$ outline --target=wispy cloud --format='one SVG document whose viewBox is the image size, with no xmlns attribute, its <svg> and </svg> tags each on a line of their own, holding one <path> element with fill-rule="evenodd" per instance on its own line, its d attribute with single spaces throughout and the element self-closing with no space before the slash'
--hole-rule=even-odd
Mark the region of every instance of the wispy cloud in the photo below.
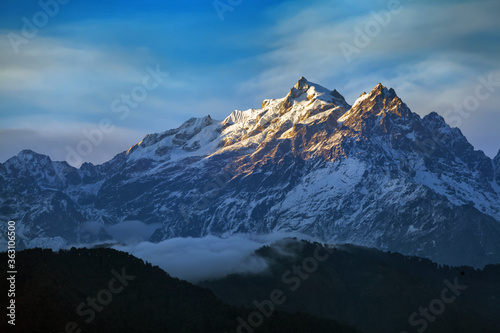
<svg viewBox="0 0 500 333">
<path fill-rule="evenodd" d="M 121 245 L 114 246 L 115 249 L 127 252 L 160 267 L 172 276 L 187 280 L 194 283 L 208 279 L 218 278 L 237 273 L 257 273 L 265 271 L 269 264 L 262 258 L 255 255 L 254 251 L 264 246 L 288 237 L 296 237 L 300 239 L 313 240 L 310 236 L 300 234 L 284 233 L 279 232 L 260 236 L 256 235 L 238 234 L 223 238 L 212 236 L 207 236 L 200 238 L 174 238 L 157 243 L 143 242 L 138 244 L 125 246 Z"/>
<path fill-rule="evenodd" d="M 156 243 L 144 242 L 134 246 L 115 246 L 116 249 L 131 253 L 135 256 L 157 265 L 171 275 L 192 282 L 198 282 L 205 279 L 223 277 L 231 273 L 260 272 L 267 268 L 267 263 L 263 259 L 253 255 L 254 251 L 264 245 L 259 242 L 251 240 L 243 236 L 235 236 L 223 239 L 213 236 L 207 236 L 203 238 L 175 238 Z"/>
<path fill-rule="evenodd" d="M 38 130 L 29 128 L 13 129 L 0 129 L 0 163 L 16 155 L 23 149 L 29 149 L 42 154 L 50 156 L 52 160 L 61 161 L 65 161 L 68 153 L 65 146 L 75 147 L 84 137 L 81 130 L 91 130 L 95 128 L 95 124 L 89 123 L 47 123 Z M 125 150 L 141 140 L 144 136 L 142 132 L 127 128 L 115 127 L 112 134 L 106 136 L 100 145 L 93 147 L 93 151 L 87 160 L 95 164 L 101 164 L 113 158 L 117 153 Z"/>
<path fill-rule="evenodd" d="M 273 41 L 273 50 L 259 56 L 259 61 L 266 64 L 264 69 L 240 85 L 241 91 L 251 91 L 257 95 L 280 96 L 289 85 L 303 75 L 310 80 L 338 90 L 352 103 L 360 93 L 371 89 L 379 82 L 393 87 L 414 111 L 422 115 L 435 111 L 442 114 L 454 103 L 474 91 L 479 76 L 492 74 L 500 81 L 498 53 L 500 46 L 496 41 L 500 36 L 500 22 L 495 18 L 500 11 L 500 5 L 497 1 L 425 2 L 402 1 L 397 13 L 392 15 L 387 26 L 380 26 L 380 33 L 375 36 L 348 61 L 339 45 L 343 42 L 354 44 L 357 29 L 363 30 L 368 22 L 375 20 L 373 14 L 388 10 L 387 2 L 377 1 L 365 4 L 362 11 L 358 5 L 347 5 L 343 2 L 314 2 L 307 6 L 298 6 L 294 3 L 277 7 L 271 14 L 281 13 L 268 38 Z M 487 128 L 490 123 L 497 123 L 499 119 L 500 90 L 481 105 L 474 117 Z M 495 141 L 481 139 L 479 133 L 474 132 L 469 122 L 464 122 L 460 127 L 476 147 L 485 150 L 490 156 L 497 153 L 500 138 L 497 133 Z"/>
<path fill-rule="evenodd" d="M 0 61 L 2 65 L 0 72 L 0 95 L 2 99 L 2 108 L 12 107 L 20 104 L 32 106 L 29 108 L 17 108 L 17 113 L 25 116 L 33 113 L 40 114 L 40 109 L 47 115 L 56 114 L 63 118 L 70 117 L 80 120 L 87 120 L 93 115 L 100 116 L 108 111 L 111 101 L 131 87 L 141 81 L 144 74 L 143 60 L 139 61 L 134 60 L 134 50 L 127 50 L 81 45 L 74 41 L 63 39 L 37 37 L 30 44 L 30 48 L 16 57 L 12 56 L 5 39 L 0 40 Z M 149 65 L 154 67 L 155 63 Z M 141 58 L 137 53 L 137 58 Z"/>
<path fill-rule="evenodd" d="M 500 46 L 499 2 L 495 0 L 400 1 L 401 8 L 380 31 L 348 63 L 339 43 L 353 43 L 357 28 L 363 30 L 368 22 L 374 21 L 373 12 L 388 10 L 388 1 L 311 1 L 307 3 L 295 0 L 271 2 L 257 1 L 244 3 L 221 23 L 211 3 L 161 3 L 120 6 L 90 2 L 84 6 L 77 3 L 69 5 L 27 45 L 19 55 L 14 54 L 7 39 L 0 39 L 0 128 L 43 129 L 21 125 L 22 119 L 45 118 L 47 122 L 84 123 L 97 123 L 109 114 L 109 105 L 117 96 L 128 91 L 142 79 L 145 66 L 159 64 L 170 74 L 168 79 L 135 110 L 126 121 L 115 124 L 125 129 L 146 133 L 162 131 L 179 125 L 190 117 L 208 115 L 221 120 L 234 109 L 257 107 L 264 98 L 281 98 L 300 76 L 341 92 L 351 104 L 361 92 L 369 90 L 379 82 L 393 87 L 412 109 L 422 115 L 434 110 L 442 114 L 449 105 L 473 89 L 479 75 L 498 74 Z M 491 155 L 497 151 L 500 138 L 496 133 L 488 140 L 476 130 L 482 123 L 485 130 L 498 121 L 499 94 L 495 93 L 460 127 L 476 147 L 485 150 Z M 0 27 L 1 36 L 20 28 L 20 18 L 40 9 L 36 6 L 27 11 L 13 5 L 8 8 L 12 12 Z M 88 8 L 101 7 L 103 11 L 97 16 Z"/>
</svg>

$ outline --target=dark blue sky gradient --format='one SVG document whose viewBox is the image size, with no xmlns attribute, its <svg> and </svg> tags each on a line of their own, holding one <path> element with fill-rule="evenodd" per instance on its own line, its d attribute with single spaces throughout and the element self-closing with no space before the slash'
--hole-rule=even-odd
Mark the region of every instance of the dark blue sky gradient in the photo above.
<svg viewBox="0 0 500 333">
<path fill-rule="evenodd" d="M 0 162 L 24 147 L 49 154 L 55 159 L 62 159 L 64 148 L 43 146 L 47 132 L 76 141 L 81 136 L 79 128 L 92 127 L 105 117 L 112 118 L 110 103 L 140 83 L 146 72 L 145 68 L 159 66 L 169 77 L 123 120 L 112 119 L 118 128 L 111 141 L 120 144 L 98 147 L 104 151 L 88 160 L 101 163 L 102 156 L 111 156 L 138 141 L 147 133 L 163 131 L 178 126 L 185 120 L 210 114 L 217 119 L 222 119 L 235 109 L 258 108 L 264 98 L 282 98 L 301 75 L 330 89 L 337 89 L 351 104 L 364 91 L 370 90 L 379 82 L 393 87 L 414 112 L 424 115 L 432 111 L 445 115 L 449 109 L 474 92 L 479 77 L 493 76 L 500 82 L 500 22 L 500 2 L 492 0 L 400 1 L 401 13 L 391 15 L 390 22 L 349 60 L 342 53 L 340 43 L 353 44 L 358 30 L 363 30 L 373 19 L 373 14 L 387 10 L 389 1 L 285 1 L 243 0 L 220 19 L 212 1 L 83 1 L 73 0 L 60 7 L 58 14 L 27 43 L 19 46 L 20 53 L 14 52 L 7 37 L 9 33 L 21 34 L 22 16 L 30 19 L 41 9 L 37 1 L 0 1 L 0 133 Z M 500 147 L 500 139 L 496 125 L 500 122 L 500 86 L 458 125 L 474 146 L 493 157 Z M 11 130 L 35 131 L 41 139 L 20 148 Z"/>
</svg>

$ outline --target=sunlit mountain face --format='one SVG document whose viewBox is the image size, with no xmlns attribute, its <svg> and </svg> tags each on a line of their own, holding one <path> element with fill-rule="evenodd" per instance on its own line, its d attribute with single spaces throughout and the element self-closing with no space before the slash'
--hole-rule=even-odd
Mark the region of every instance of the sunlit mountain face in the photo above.
<svg viewBox="0 0 500 333">
<path fill-rule="evenodd" d="M 500 332 L 500 109 L 500 0 L 408 1 L 277 0 L 101 1 L 38 0 L 34 1 L 0 1 L 0 260 L 6 264 L 0 274 L 1 333 L 47 332 L 300 333 L 443 333 Z"/>
<path fill-rule="evenodd" d="M 493 160 L 471 146 L 458 128 L 452 128 L 435 112 L 422 118 L 410 110 L 393 89 L 379 84 L 369 93 L 364 93 L 350 105 L 338 91 L 325 88 L 302 77 L 283 98 L 264 100 L 260 109 L 237 110 L 221 121 L 207 117 L 190 119 L 178 128 L 148 135 L 139 143 L 102 165 L 83 164 L 78 170 L 65 162 L 53 162 L 48 157 L 27 150 L 0 165 L 0 175 L 4 182 L 1 195 L 3 214 L 17 221 L 24 246 L 47 246 L 56 248 L 76 243 L 117 240 L 121 242 L 162 241 L 176 237 L 228 236 L 236 233 L 269 234 L 280 232 L 298 232 L 327 243 L 350 243 L 429 258 L 440 263 L 479 266 L 500 261 L 500 183 L 498 179 L 499 155 Z"/>
</svg>

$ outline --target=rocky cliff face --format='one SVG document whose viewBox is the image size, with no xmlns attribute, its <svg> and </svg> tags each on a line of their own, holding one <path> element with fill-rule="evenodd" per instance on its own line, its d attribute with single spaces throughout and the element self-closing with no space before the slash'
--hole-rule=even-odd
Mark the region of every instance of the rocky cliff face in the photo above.
<svg viewBox="0 0 500 333">
<path fill-rule="evenodd" d="M 412 112 L 393 90 L 379 84 L 371 92 L 361 95 L 351 107 L 337 90 L 332 91 L 301 78 L 284 98 L 264 100 L 261 108 L 234 112 L 220 122 L 209 117 L 189 120 L 177 129 L 146 136 L 142 141 L 103 165 L 96 166 L 86 163 L 76 170 L 64 162 L 53 162 L 47 157 L 26 150 L 0 165 L 2 220 L 17 220 L 25 245 L 91 241 L 109 238 L 106 227 L 130 220 L 139 220 L 148 224 L 162 224 L 151 237 L 152 241 L 181 236 L 225 235 L 238 232 L 267 233 L 278 231 L 296 231 L 308 234 L 326 242 L 359 244 L 426 257 L 443 263 L 480 265 L 500 261 L 500 153 L 493 161 L 480 151 L 475 151 L 458 128 L 450 128 L 437 113 L 431 113 L 423 118 Z"/>
<path fill-rule="evenodd" d="M 498 186 L 500 186 L 500 149 L 493 161 L 494 172 L 495 176 L 495 181 Z"/>
</svg>

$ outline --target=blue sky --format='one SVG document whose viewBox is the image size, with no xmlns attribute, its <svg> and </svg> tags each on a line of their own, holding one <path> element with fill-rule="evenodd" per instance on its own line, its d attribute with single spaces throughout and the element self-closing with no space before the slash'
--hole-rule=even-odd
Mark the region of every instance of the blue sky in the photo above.
<svg viewBox="0 0 500 333">
<path fill-rule="evenodd" d="M 210 114 L 214 119 L 224 119 L 233 109 L 259 108 L 263 99 L 283 97 L 300 76 L 342 93 L 351 104 L 364 91 L 369 91 L 379 82 L 392 87 L 411 109 L 422 116 L 432 111 L 438 112 L 453 126 L 458 126 L 476 148 L 493 157 L 500 147 L 500 20 L 500 3 L 496 0 L 455 1 L 399 0 L 379 1 L 258 1 L 254 0 L 186 1 L 95 1 L 61 0 L 56 11 L 55 0 L 42 0 L 52 15 L 45 15 L 38 1 L 16 1 L 0 3 L 0 152 L 0 163 L 26 148 L 49 155 L 53 160 L 65 160 L 68 146 L 75 147 L 105 119 L 114 126 L 84 159 L 96 163 L 102 163 L 142 139 L 144 135 L 176 127 L 189 118 Z M 141 91 L 147 68 L 158 69 L 169 74 L 124 116 L 113 111 L 113 102 L 124 94 Z M 23 28 L 27 21 L 37 29 L 36 33 Z M 359 31 L 368 35 L 361 39 Z M 380 13 L 378 22 L 373 13 Z"/>
</svg>

